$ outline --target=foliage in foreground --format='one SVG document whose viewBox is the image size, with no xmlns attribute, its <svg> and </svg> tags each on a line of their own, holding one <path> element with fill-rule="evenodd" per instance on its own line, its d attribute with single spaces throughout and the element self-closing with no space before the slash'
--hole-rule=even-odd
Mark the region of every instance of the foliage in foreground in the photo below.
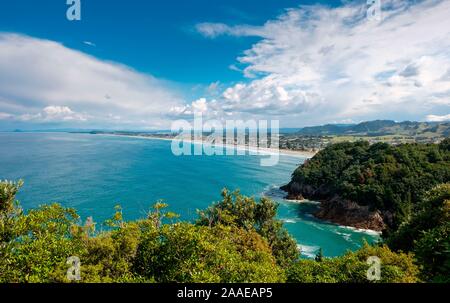
<svg viewBox="0 0 450 303">
<path fill-rule="evenodd" d="M 419 282 L 418 275 L 419 272 L 417 267 L 414 263 L 413 254 L 396 253 L 392 252 L 387 246 L 370 246 L 366 243 L 359 251 L 353 252 L 347 252 L 344 256 L 333 258 L 322 258 L 320 261 L 316 260 L 299 260 L 293 263 L 287 271 L 287 281 L 299 283 L 362 283 L 367 282 L 367 272 L 370 266 L 367 262 L 368 258 L 375 255 L 381 259 L 381 269 L 380 282 L 385 283 L 398 283 L 396 282 L 408 283 Z"/>
<path fill-rule="evenodd" d="M 297 246 L 295 240 L 290 236 L 280 220 L 275 219 L 278 206 L 268 198 L 262 198 L 258 204 L 254 199 L 240 195 L 238 191 L 230 194 L 227 190 L 222 191 L 223 200 L 204 211 L 200 212 L 200 217 L 197 224 L 210 227 L 220 225 L 234 226 L 246 230 L 254 230 L 267 240 L 272 252 L 280 266 L 287 267 L 293 261 L 299 257 Z"/>
<path fill-rule="evenodd" d="M 438 186 L 429 191 L 415 209 L 414 215 L 398 229 L 395 233 L 391 234 L 387 240 L 388 245 L 393 249 L 414 252 L 419 264 L 421 264 L 423 269 L 422 271 L 423 279 L 436 282 L 450 282 L 450 184 L 446 183 Z"/>
<path fill-rule="evenodd" d="M 95 232 L 95 223 L 88 219 L 85 224 L 80 224 L 80 219 L 75 211 L 56 204 L 44 206 L 26 213 L 21 210 L 14 198 L 22 183 L 0 182 L 0 282 L 67 282 L 66 273 L 70 265 L 66 265 L 67 257 L 76 256 L 81 260 L 81 282 L 285 282 L 368 282 L 364 279 L 368 267 L 364 259 L 371 255 L 379 256 L 384 263 L 381 282 L 417 282 L 417 268 L 413 263 L 412 255 L 394 253 L 387 248 L 366 246 L 360 251 L 332 259 L 320 258 L 316 261 L 310 260 L 298 260 L 298 252 L 294 249 L 295 243 L 275 217 L 277 206 L 271 200 L 263 199 L 258 203 L 253 199 L 224 191 L 222 201 L 201 213 L 196 224 L 177 221 L 175 215 L 164 211 L 165 204 L 157 203 L 147 217 L 141 220 L 130 222 L 123 221 L 121 209 L 117 208 L 113 217 L 107 222 L 111 230 L 104 232 Z"/>
</svg>

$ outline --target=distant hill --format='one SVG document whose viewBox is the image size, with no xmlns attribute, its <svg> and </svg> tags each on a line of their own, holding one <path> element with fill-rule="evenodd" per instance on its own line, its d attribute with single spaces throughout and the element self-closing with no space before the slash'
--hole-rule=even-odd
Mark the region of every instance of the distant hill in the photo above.
<svg viewBox="0 0 450 303">
<path fill-rule="evenodd" d="M 450 122 L 413 122 L 411 121 L 397 122 L 390 120 L 374 120 L 376 121 L 361 122 L 363 123 L 349 125 L 329 124 L 321 126 L 309 127 L 305 127 L 296 133 L 300 135 L 329 136 L 335 135 L 364 136 L 385 136 L 390 135 L 415 136 L 448 137 L 450 134 Z"/>
</svg>

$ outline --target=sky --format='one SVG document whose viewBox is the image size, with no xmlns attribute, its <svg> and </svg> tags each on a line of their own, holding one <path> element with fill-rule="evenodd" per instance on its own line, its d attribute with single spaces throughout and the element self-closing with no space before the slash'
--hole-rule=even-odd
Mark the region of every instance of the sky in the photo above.
<svg viewBox="0 0 450 303">
<path fill-rule="evenodd" d="M 428 121 L 450 121 L 450 1 L 431 0 L 417 1 L 395 0 L 372 0 L 375 4 L 368 5 L 366 1 L 234 0 L 168 0 L 164 1 L 120 0 L 80 0 L 81 20 L 69 21 L 65 15 L 70 6 L 63 0 L 1 0 L 0 5 L 0 130 L 73 128 L 84 129 L 169 129 L 174 120 L 193 118 L 193 113 L 201 113 L 205 119 L 228 120 L 279 120 L 281 127 L 299 127 L 332 123 L 354 123 L 377 119 Z M 368 11 L 379 1 L 381 5 L 374 18 L 368 18 Z"/>
</svg>

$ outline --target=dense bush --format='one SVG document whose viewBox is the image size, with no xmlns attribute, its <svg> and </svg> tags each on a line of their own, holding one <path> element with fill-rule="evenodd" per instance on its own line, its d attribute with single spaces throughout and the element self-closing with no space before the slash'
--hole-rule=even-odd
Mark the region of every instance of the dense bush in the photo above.
<svg viewBox="0 0 450 303">
<path fill-rule="evenodd" d="M 159 282 L 280 282 L 284 280 L 283 271 L 277 266 L 266 241 L 259 236 L 256 232 L 248 231 L 238 228 L 218 225 L 214 227 L 197 226 L 187 223 L 178 223 L 173 225 L 165 225 L 159 230 L 148 231 L 139 245 L 135 262 L 136 271 L 143 276 L 153 278 Z"/>
<path fill-rule="evenodd" d="M 422 267 L 424 279 L 439 282 L 450 282 L 450 184 L 446 183 L 438 186 L 434 188 L 426 194 L 422 202 L 417 205 L 415 214 L 394 233 L 389 236 L 387 243 L 396 250 L 413 251 Z"/>
<path fill-rule="evenodd" d="M 278 266 L 267 241 L 252 228 L 246 229 L 235 225 L 217 224 L 213 226 L 205 226 L 179 222 L 163 225 L 163 220 L 177 218 L 172 213 L 164 212 L 165 204 L 157 203 L 146 219 L 132 222 L 123 222 L 120 207 L 108 222 L 110 230 L 106 232 L 95 232 L 95 225 L 91 220 L 83 226 L 74 210 L 64 208 L 57 204 L 41 207 L 26 214 L 21 211 L 14 197 L 21 183 L 0 183 L 0 231 L 2 236 L 0 250 L 0 282 L 67 282 L 66 273 L 69 267 L 66 263 L 68 257 L 76 256 L 81 259 L 82 282 L 284 282 L 284 271 Z M 229 220 L 238 221 L 230 215 Z"/>
<path fill-rule="evenodd" d="M 344 256 L 333 258 L 324 258 L 320 261 L 314 260 L 300 260 L 292 264 L 287 271 L 287 281 L 299 283 L 367 283 L 367 272 L 370 266 L 367 262 L 368 258 L 372 256 L 376 256 L 380 258 L 381 272 L 381 280 L 377 281 L 382 283 L 389 282 L 398 282 L 407 283 L 418 282 L 418 268 L 414 263 L 413 254 L 394 253 L 386 246 L 373 247 L 366 244 L 363 248 L 356 252 L 347 252 Z"/>
<path fill-rule="evenodd" d="M 297 259 L 299 255 L 295 240 L 290 236 L 280 220 L 276 219 L 278 205 L 266 198 L 262 198 L 258 204 L 253 198 L 241 196 L 238 192 L 230 193 L 226 190 L 222 192 L 223 200 L 207 209 L 206 211 L 200 212 L 200 217 L 197 224 L 211 227 L 217 225 L 236 226 L 248 230 L 254 230 L 267 240 L 274 256 L 275 256 L 279 265 L 285 267 L 293 261 Z"/>
</svg>

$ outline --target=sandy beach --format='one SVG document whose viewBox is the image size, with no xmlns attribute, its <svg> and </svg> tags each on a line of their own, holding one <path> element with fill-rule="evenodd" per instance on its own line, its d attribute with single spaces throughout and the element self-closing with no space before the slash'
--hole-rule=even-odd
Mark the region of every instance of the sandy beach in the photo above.
<svg viewBox="0 0 450 303">
<path fill-rule="evenodd" d="M 267 148 L 259 148 L 255 146 L 249 146 L 234 144 L 223 144 L 223 147 L 229 149 L 245 150 L 249 152 L 264 155 L 270 155 L 276 154 L 289 156 L 303 158 L 311 158 L 318 152 L 301 151 L 289 150 L 285 149 Z M 177 141 L 189 143 L 194 144 L 198 144 L 209 145 L 212 143 L 199 140 L 183 139 L 183 140 L 172 138 L 152 137 L 148 136 L 134 135 L 110 134 L 100 134 L 102 135 L 115 136 L 119 136 L 133 138 L 137 138 L 151 140 Z"/>
</svg>

